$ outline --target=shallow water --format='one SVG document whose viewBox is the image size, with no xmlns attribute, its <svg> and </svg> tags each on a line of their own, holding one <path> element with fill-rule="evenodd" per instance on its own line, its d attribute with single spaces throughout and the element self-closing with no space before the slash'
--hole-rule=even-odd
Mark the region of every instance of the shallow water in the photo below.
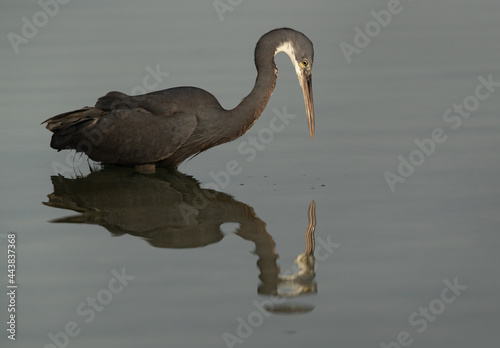
<svg viewBox="0 0 500 348">
<path fill-rule="evenodd" d="M 373 37 L 347 59 L 341 48 L 355 45 L 356 26 L 362 29 L 387 7 L 388 1 L 344 1 L 233 2 L 220 19 L 212 2 L 123 2 L 72 1 L 64 5 L 15 50 L 7 34 L 23 35 L 23 20 L 44 22 L 38 1 L 4 2 L 0 6 L 0 102 L 3 125 L 0 130 L 1 181 L 0 282 L 3 288 L 0 303 L 1 320 L 8 320 L 7 234 L 16 233 L 16 342 L 11 342 L 5 329 L 0 335 L 2 346 L 44 347 L 67 346 L 143 347 L 308 346 L 368 347 L 397 346 L 453 347 L 492 346 L 498 342 L 499 310 L 499 130 L 500 90 L 498 1 L 403 1 L 385 26 L 368 24 Z M 266 30 L 286 25 L 306 33 L 316 45 L 313 78 L 317 137 L 309 139 L 300 88 L 286 54 L 276 56 L 279 72 L 277 87 L 262 117 L 242 139 L 211 149 L 179 167 L 181 174 L 161 170 L 151 177 L 120 168 L 98 169 L 85 158 L 49 149 L 50 133 L 38 124 L 52 115 L 93 103 L 111 89 L 128 93 L 186 85 L 200 86 L 214 94 L 225 108 L 234 107 L 251 88 L 256 77 L 252 57 L 255 42 Z M 252 149 L 247 136 L 262 137 L 276 113 L 293 115 L 282 131 L 262 140 Z M 227 174 L 228 161 L 237 161 L 242 170 L 238 175 Z M 311 201 L 315 201 L 316 229 L 311 228 Z M 162 72 L 147 80 L 157 83 L 143 83 L 152 70 Z M 302 254 L 302 261 L 300 269 L 293 261 Z M 313 231 L 316 253 L 310 253 Z"/>
</svg>

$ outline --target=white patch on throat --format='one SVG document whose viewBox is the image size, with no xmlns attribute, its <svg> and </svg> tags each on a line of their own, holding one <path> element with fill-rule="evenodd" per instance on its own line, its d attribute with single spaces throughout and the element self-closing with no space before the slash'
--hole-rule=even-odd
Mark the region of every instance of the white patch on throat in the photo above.
<svg viewBox="0 0 500 348">
<path fill-rule="evenodd" d="M 301 76 L 302 72 L 296 60 L 294 48 L 290 41 L 285 41 L 285 42 L 281 44 L 276 48 L 275 55 L 280 52 L 282 52 L 286 53 L 289 57 L 296 71 L 297 75 L 297 76 Z"/>
</svg>

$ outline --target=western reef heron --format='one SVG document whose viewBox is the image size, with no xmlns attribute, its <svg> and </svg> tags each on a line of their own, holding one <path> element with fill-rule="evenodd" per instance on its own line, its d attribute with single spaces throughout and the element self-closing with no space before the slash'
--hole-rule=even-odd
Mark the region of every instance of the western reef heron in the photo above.
<svg viewBox="0 0 500 348">
<path fill-rule="evenodd" d="M 232 110 L 225 110 L 213 95 L 202 89 L 194 87 L 177 87 L 135 96 L 131 96 L 113 90 L 97 100 L 95 107 L 86 107 L 51 117 L 42 123 L 47 123 L 46 128 L 53 132 L 50 146 L 56 150 L 71 149 L 85 153 L 92 160 L 103 163 L 152 169 L 156 166 L 163 167 L 176 167 L 185 160 L 217 145 L 234 140 L 248 131 L 262 113 L 270 98 L 277 80 L 277 68 L 273 57 L 279 52 L 286 52 L 291 60 L 302 88 L 311 139 L 315 130 L 311 75 L 314 55 L 313 44 L 304 34 L 289 28 L 279 28 L 264 34 L 257 43 L 254 54 L 257 76 L 253 90 Z"/>
</svg>

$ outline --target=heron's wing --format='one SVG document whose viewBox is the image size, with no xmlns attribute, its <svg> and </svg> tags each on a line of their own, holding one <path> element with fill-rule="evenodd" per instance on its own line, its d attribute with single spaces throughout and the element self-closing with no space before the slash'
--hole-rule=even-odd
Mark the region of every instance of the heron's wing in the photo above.
<svg viewBox="0 0 500 348">
<path fill-rule="evenodd" d="M 156 115 L 142 108 L 105 110 L 93 108 L 85 108 L 56 116 L 47 120 L 47 128 L 54 132 L 50 146 L 58 150 L 65 149 L 74 149 L 78 152 L 84 152 L 93 160 L 110 164 L 131 165 L 153 163 L 167 158 L 173 153 L 190 137 L 197 125 L 197 120 L 195 115 L 178 112 L 170 114 Z"/>
<path fill-rule="evenodd" d="M 179 88 L 155 92 L 142 95 L 130 96 L 120 92 L 115 91 L 109 92 L 104 96 L 100 97 L 96 103 L 95 108 L 106 110 L 125 109 L 143 109 L 153 114 L 160 115 L 169 115 L 181 111 L 178 107 L 179 105 Z M 161 92 L 168 92 L 162 95 L 157 93 Z"/>
</svg>

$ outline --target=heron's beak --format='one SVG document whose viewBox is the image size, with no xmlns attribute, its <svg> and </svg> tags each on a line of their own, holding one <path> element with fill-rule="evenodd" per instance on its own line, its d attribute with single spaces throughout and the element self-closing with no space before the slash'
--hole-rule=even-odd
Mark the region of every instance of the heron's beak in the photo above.
<svg viewBox="0 0 500 348">
<path fill-rule="evenodd" d="M 312 140 L 314 138 L 315 130 L 314 106 L 313 102 L 312 87 L 312 77 L 310 73 L 308 74 L 304 72 L 300 78 L 299 76 L 299 81 L 303 92 L 306 112 L 307 118 L 310 134 Z"/>
</svg>

